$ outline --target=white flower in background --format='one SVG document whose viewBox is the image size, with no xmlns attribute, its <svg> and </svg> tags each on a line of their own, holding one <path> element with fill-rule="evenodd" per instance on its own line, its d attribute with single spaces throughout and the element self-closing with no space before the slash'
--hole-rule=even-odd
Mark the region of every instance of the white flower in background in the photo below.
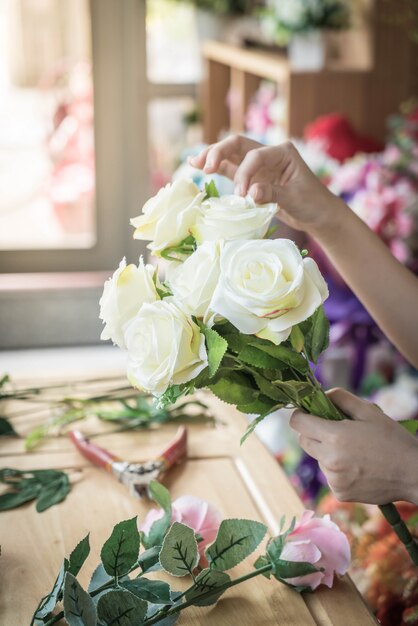
<svg viewBox="0 0 418 626">
<path fill-rule="evenodd" d="M 201 191 L 191 180 L 179 179 L 159 190 L 157 194 L 146 202 L 142 210 L 142 215 L 131 219 L 131 225 L 135 226 L 134 238 L 152 241 L 147 247 L 157 254 L 166 248 L 178 244 L 190 234 L 190 227 L 194 224 L 199 211 L 200 205 L 206 193 Z"/>
<path fill-rule="evenodd" d="M 145 265 L 141 256 L 138 267 L 132 264 L 126 265 L 125 257 L 121 262 L 118 269 L 114 273 L 105 283 L 103 292 L 100 302 L 100 317 L 105 323 L 105 327 L 102 332 L 101 339 L 106 340 L 110 339 L 121 348 L 126 348 L 123 334 L 125 326 L 138 312 L 143 304 L 160 300 L 153 281 L 155 269 L 152 265 Z"/>
<path fill-rule="evenodd" d="M 407 376 L 400 376 L 398 380 L 393 384 L 384 387 L 378 390 L 372 398 L 373 402 L 381 408 L 383 412 L 396 421 L 414 419 L 418 416 L 418 382 L 415 378 Z"/>
<path fill-rule="evenodd" d="M 277 20 L 288 27 L 297 29 L 304 25 L 306 21 L 308 13 L 308 8 L 306 0 L 275 0 L 272 4 Z"/>
<path fill-rule="evenodd" d="M 220 259 L 221 275 L 210 306 L 211 310 L 227 319 L 240 331 L 245 334 L 254 334 L 278 344 L 288 338 L 292 327 L 310 317 L 328 296 L 327 286 L 315 262 L 309 258 L 303 259 L 297 247 L 292 241 L 285 239 L 225 242 Z"/>
<path fill-rule="evenodd" d="M 194 226 L 190 230 L 198 243 L 205 241 L 248 239 L 258 239 L 264 237 L 277 210 L 277 205 L 272 203 L 257 205 L 250 196 L 244 198 L 236 195 L 224 195 L 219 198 L 213 197 L 207 199 L 202 204 Z"/>
<path fill-rule="evenodd" d="M 201 318 L 205 318 L 212 297 L 218 281 L 220 272 L 219 261 L 220 242 L 212 241 L 206 241 L 197 248 L 195 252 L 186 259 L 184 263 L 173 262 L 168 266 L 166 276 L 167 282 L 177 302 L 186 313 Z"/>
<path fill-rule="evenodd" d="M 128 379 L 133 386 L 160 396 L 171 384 L 179 384 L 187 382 L 196 377 L 208 364 L 204 335 L 200 333 L 199 327 L 175 304 L 172 296 L 150 304 L 144 304 L 138 314 L 127 327 L 125 333 L 125 340 L 129 355 L 128 366 Z"/>
</svg>

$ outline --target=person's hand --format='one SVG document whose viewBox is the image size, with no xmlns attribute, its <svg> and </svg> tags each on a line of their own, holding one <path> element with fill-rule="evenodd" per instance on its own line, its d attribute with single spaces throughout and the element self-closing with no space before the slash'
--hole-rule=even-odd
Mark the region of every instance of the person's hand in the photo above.
<svg viewBox="0 0 418 626">
<path fill-rule="evenodd" d="M 295 410 L 290 421 L 291 427 L 298 432 L 301 447 L 310 455 L 318 460 L 332 490 L 337 498 L 342 501 L 353 501 L 374 504 L 384 504 L 398 500 L 405 500 L 418 504 L 418 441 L 401 426 L 387 416 L 375 405 L 360 399 L 348 392 L 341 389 L 336 389 L 327 393 L 332 401 L 347 415 L 354 419 L 337 422 L 330 421 Z"/>
<path fill-rule="evenodd" d="M 313 235 L 317 231 L 334 228 L 338 222 L 338 216 L 347 207 L 332 194 L 318 179 L 308 167 L 291 142 L 286 142 L 276 146 L 266 146 L 240 135 L 234 135 L 205 148 L 196 156 L 189 159 L 190 164 L 208 174 L 215 172 L 226 176 L 234 181 L 236 194 L 244 196 L 249 193 L 258 204 L 276 202 L 280 206 L 279 219 L 296 229 L 310 231 Z"/>
</svg>

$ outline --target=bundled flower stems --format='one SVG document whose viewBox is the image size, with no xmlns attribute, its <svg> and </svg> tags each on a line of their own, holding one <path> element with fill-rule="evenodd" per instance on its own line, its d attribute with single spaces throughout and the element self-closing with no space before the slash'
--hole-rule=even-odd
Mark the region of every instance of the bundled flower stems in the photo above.
<svg viewBox="0 0 418 626">
<path fill-rule="evenodd" d="M 123 260 L 112 277 L 105 283 L 100 315 L 105 324 L 101 338 L 110 339 L 128 353 L 128 379 L 134 387 L 153 394 L 162 407 L 199 388 L 207 388 L 219 398 L 245 413 L 256 414 L 242 441 L 248 436 L 265 416 L 282 407 L 296 407 L 326 419 L 339 420 L 347 418 L 330 400 L 315 377 L 314 368 L 321 354 L 328 346 L 329 325 L 321 305 L 328 296 L 328 288 L 315 262 L 290 239 L 268 239 L 270 223 L 276 211 L 276 204 L 256 205 L 251 198 L 232 195 L 220 197 L 212 181 L 203 192 L 190 180 L 179 179 L 161 190 L 144 205 L 142 215 L 132 220 L 135 238 L 150 241 L 148 247 L 154 256 L 164 259 L 167 264 L 165 279 L 161 281 L 155 268 L 140 259 L 138 267 Z M 418 565 L 418 547 L 392 503 L 380 508 L 407 549 L 414 563 Z"/>
</svg>

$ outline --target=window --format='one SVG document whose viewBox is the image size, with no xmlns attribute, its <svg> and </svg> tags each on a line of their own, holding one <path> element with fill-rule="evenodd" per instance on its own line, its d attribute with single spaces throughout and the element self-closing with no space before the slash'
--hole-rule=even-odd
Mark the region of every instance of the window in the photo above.
<svg viewBox="0 0 418 626">
<path fill-rule="evenodd" d="M 6 133 L 0 140 L 0 192 L 7 188 L 15 203 L 0 201 L 0 325 L 0 348 L 97 342 L 99 337 L 98 300 L 104 278 L 100 272 L 114 270 L 123 256 L 134 262 L 146 251 L 145 242 L 133 241 L 129 218 L 136 215 L 152 191 L 169 180 L 183 148 L 200 140 L 200 134 L 188 121 L 196 119 L 196 84 L 201 74 L 194 11 L 190 5 L 161 0 L 0 0 L 0 89 L 11 97 L 22 97 L 21 122 L 16 135 L 0 110 L 0 125 L 9 132 L 9 148 L 19 156 L 5 177 L 4 163 L 11 159 L 4 146 Z M 15 66 L 12 74 L 7 59 L 12 58 L 2 35 L 12 21 L 16 33 L 27 42 L 26 62 L 14 51 Z M 83 131 L 75 137 L 86 149 L 82 155 L 71 150 L 74 129 Z M 90 272 L 78 279 L 68 272 Z M 5 220 L 5 207 L 11 214 Z M 9 276 L 19 272 L 22 278 Z"/>
</svg>

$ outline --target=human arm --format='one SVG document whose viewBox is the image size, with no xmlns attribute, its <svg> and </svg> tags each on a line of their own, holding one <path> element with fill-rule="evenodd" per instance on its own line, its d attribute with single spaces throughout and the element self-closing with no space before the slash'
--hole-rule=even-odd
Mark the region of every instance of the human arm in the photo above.
<svg viewBox="0 0 418 626">
<path fill-rule="evenodd" d="M 258 203 L 277 202 L 280 207 L 277 217 L 294 228 L 309 232 L 318 242 L 341 275 L 370 313 L 382 330 L 412 364 L 418 367 L 418 279 L 394 258 L 382 241 L 338 198 L 331 193 L 310 170 L 294 146 L 289 142 L 275 146 L 265 146 L 242 136 L 236 135 L 206 148 L 196 157 L 190 161 L 192 165 L 203 169 L 207 173 L 219 172 L 233 179 L 236 193 L 243 195 L 250 193 Z"/>
<path fill-rule="evenodd" d="M 291 427 L 298 432 L 301 447 L 310 455 L 318 460 L 331 488 L 338 499 L 342 501 L 353 501 L 374 504 L 385 504 L 392 501 L 405 500 L 418 505 L 418 440 L 409 433 L 399 424 L 388 417 L 375 405 L 360 399 L 348 392 L 341 389 L 336 389 L 328 392 L 331 399 L 351 420 L 333 422 L 298 411 L 293 412 L 290 422 Z"/>
</svg>

